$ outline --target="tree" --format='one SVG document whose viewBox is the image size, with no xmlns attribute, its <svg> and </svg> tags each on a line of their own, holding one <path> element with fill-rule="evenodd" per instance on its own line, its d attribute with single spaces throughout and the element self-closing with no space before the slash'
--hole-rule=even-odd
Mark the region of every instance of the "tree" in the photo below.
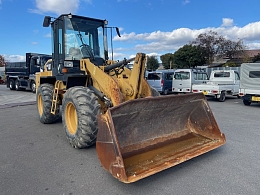
<svg viewBox="0 0 260 195">
<path fill-rule="evenodd" d="M 174 54 L 170 53 L 168 53 L 160 56 L 160 60 L 162 61 L 162 65 L 163 65 L 165 69 L 170 69 L 174 68 L 173 60 L 174 56 Z"/>
<path fill-rule="evenodd" d="M 184 46 L 177 50 L 174 54 L 174 63 L 177 64 L 177 68 L 194 68 L 200 65 L 201 65 L 205 64 L 205 60 L 202 55 L 202 51 L 200 47 L 198 46 L 188 45 L 184 45 Z"/>
<path fill-rule="evenodd" d="M 218 35 L 217 32 L 211 31 L 207 32 L 209 33 L 204 33 L 199 35 L 196 39 L 195 41 L 191 42 L 191 45 L 195 45 L 200 47 L 202 49 L 204 58 L 208 64 L 212 64 L 215 58 L 220 58 L 227 57 L 231 59 L 242 54 L 245 50 L 245 46 L 243 44 L 242 40 L 234 41 L 228 40 L 222 36 Z"/>
<path fill-rule="evenodd" d="M 0 55 L 0 67 L 1 67 L 5 66 L 6 62 L 4 56 L 2 55 Z"/>
<path fill-rule="evenodd" d="M 253 63 L 259 61 L 260 61 L 260 53 L 259 53 L 253 57 L 252 60 Z"/>
<path fill-rule="evenodd" d="M 147 56 L 147 69 L 150 70 L 154 70 L 158 69 L 159 65 L 158 58 L 157 60 L 156 56 Z"/>
</svg>

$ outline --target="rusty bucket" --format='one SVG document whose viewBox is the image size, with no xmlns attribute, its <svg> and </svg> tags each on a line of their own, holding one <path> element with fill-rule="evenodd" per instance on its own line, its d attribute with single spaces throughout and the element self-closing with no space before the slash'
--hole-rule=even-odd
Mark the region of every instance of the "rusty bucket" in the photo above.
<svg viewBox="0 0 260 195">
<path fill-rule="evenodd" d="M 225 143 L 225 135 L 221 133 L 211 110 L 203 94 L 192 94 L 176 95 L 152 97 L 137 99 L 125 102 L 115 107 L 109 109 L 104 115 L 100 115 L 98 121 L 98 131 L 96 147 L 99 158 L 103 167 L 119 180 L 126 183 L 131 183 L 154 174 L 219 147 Z"/>
</svg>

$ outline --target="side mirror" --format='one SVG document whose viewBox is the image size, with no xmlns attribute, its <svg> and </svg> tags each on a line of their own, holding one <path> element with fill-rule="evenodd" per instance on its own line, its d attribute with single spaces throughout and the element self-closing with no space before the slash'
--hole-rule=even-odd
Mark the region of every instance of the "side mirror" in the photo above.
<svg viewBox="0 0 260 195">
<path fill-rule="evenodd" d="M 117 28 L 116 26 L 116 31 L 118 36 L 121 37 L 119 30 L 118 26 Z"/>
<path fill-rule="evenodd" d="M 51 22 L 51 17 L 49 16 L 45 16 L 44 19 L 43 23 L 43 27 L 49 27 L 49 26 Z"/>
<path fill-rule="evenodd" d="M 40 58 L 37 58 L 36 61 L 36 65 L 39 66 L 40 64 Z"/>
</svg>

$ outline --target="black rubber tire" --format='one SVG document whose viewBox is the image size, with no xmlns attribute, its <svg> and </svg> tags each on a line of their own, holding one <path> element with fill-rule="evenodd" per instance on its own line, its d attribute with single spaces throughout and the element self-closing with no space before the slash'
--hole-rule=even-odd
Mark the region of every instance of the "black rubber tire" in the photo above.
<svg viewBox="0 0 260 195">
<path fill-rule="evenodd" d="M 160 94 L 155 88 L 151 87 L 150 87 L 152 94 L 153 97 L 160 96 Z"/>
<path fill-rule="evenodd" d="M 36 96 L 36 101 L 39 118 L 41 123 L 46 124 L 50 124 L 56 122 L 59 118 L 60 116 L 59 114 L 60 110 L 58 105 L 57 107 L 56 113 L 55 115 L 51 113 L 51 109 L 53 96 L 54 86 L 51 84 L 50 84 L 44 83 L 46 84 L 41 84 L 38 88 Z"/>
<path fill-rule="evenodd" d="M 20 91 L 21 89 L 19 86 L 19 80 L 17 78 L 15 81 L 15 89 L 16 91 Z"/>
<path fill-rule="evenodd" d="M 243 100 L 244 105 L 248 106 L 251 105 L 251 101 L 245 100 Z"/>
<path fill-rule="evenodd" d="M 10 90 L 14 90 L 15 88 L 15 83 L 13 79 L 10 79 L 9 82 L 9 86 Z"/>
<path fill-rule="evenodd" d="M 36 93 L 36 85 L 35 81 L 31 81 L 30 86 L 32 93 Z"/>
<path fill-rule="evenodd" d="M 100 112 L 100 104 L 98 103 L 98 99 L 96 95 L 89 88 L 85 87 L 73 87 L 69 88 L 65 94 L 62 105 L 62 120 L 66 135 L 68 140 L 72 147 L 79 149 L 89 147 L 95 144 L 98 130 L 97 121 L 97 117 Z"/>
<path fill-rule="evenodd" d="M 166 87 L 163 92 L 163 95 L 167 95 L 168 93 L 168 89 Z"/>
<path fill-rule="evenodd" d="M 225 92 L 221 92 L 219 100 L 219 102 L 224 102 L 226 98 L 226 96 Z"/>
</svg>

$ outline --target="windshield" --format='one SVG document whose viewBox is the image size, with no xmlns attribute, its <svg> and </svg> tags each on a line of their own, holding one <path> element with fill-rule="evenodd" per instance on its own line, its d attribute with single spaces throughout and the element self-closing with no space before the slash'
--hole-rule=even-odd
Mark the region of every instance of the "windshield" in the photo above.
<svg viewBox="0 0 260 195">
<path fill-rule="evenodd" d="M 64 34 L 65 42 L 65 60 L 79 60 L 83 58 L 89 58 L 100 57 L 105 59 L 105 51 L 107 47 L 104 43 L 104 39 L 106 35 L 104 29 L 104 22 L 102 21 L 93 20 L 85 18 L 72 17 L 72 18 L 65 17 L 65 36 Z"/>
</svg>

